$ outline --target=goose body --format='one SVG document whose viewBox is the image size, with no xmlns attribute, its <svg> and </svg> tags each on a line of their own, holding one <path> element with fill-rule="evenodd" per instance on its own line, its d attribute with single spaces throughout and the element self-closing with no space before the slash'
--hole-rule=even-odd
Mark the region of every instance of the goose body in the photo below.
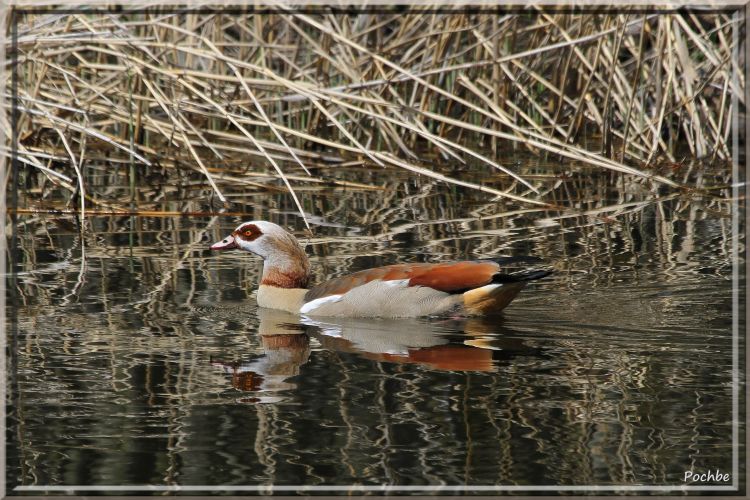
<svg viewBox="0 0 750 500">
<path fill-rule="evenodd" d="M 264 221 L 253 221 L 242 224 L 224 239 L 212 245 L 211 250 L 241 249 L 256 254 L 265 260 L 257 296 L 258 306 L 312 316 L 365 317 L 411 317 L 446 314 L 485 315 L 498 313 L 508 305 L 528 282 L 548 275 L 549 271 L 532 270 L 508 271 L 506 265 L 524 259 L 516 258 L 438 263 L 415 263 L 390 265 L 357 272 L 308 287 L 310 274 L 308 258 L 295 237 L 278 225 Z"/>
</svg>

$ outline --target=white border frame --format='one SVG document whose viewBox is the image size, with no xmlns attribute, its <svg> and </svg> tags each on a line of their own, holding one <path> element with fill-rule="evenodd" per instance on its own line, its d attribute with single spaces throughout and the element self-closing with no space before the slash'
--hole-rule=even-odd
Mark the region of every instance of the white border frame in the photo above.
<svg viewBox="0 0 750 500">
<path fill-rule="evenodd" d="M 734 262 L 732 276 L 732 485 L 608 485 L 604 486 L 554 485 L 523 486 L 513 485 L 412 485 L 408 486 L 324 485 L 146 485 L 123 486 L 119 485 L 42 485 L 16 486 L 13 491 L 28 493 L 125 492 L 236 492 L 267 494 L 278 492 L 421 492 L 428 493 L 451 492 L 598 492 L 730 492 L 739 490 L 739 285 L 739 250 L 740 188 L 744 187 L 745 195 L 750 191 L 748 184 L 739 182 L 739 106 L 737 95 L 732 94 L 732 191 L 733 205 L 732 218 L 731 255 Z M 629 0 L 625 6 L 616 0 L 545 0 L 538 2 L 519 3 L 512 0 L 504 4 L 499 0 L 450 0 L 433 4 L 418 0 L 279 0 L 266 5 L 309 6 L 352 6 L 361 8 L 390 5 L 453 7 L 489 6 L 520 7 L 532 4 L 536 6 L 597 7 L 649 7 L 654 8 L 697 7 L 716 8 L 745 6 L 744 12 L 740 7 L 735 14 L 733 30 L 734 57 L 738 58 L 740 49 L 739 24 L 743 16 L 747 24 L 750 5 L 747 0 L 688 1 L 680 2 L 645 0 Z M 6 385 L 8 378 L 6 358 L 6 275 L 5 258 L 0 260 L 0 289 L 3 299 L 0 303 L 0 317 L 2 333 L 0 337 L 0 368 L 4 377 L 0 386 L 0 401 L 7 401 Z M 81 2 L 74 0 L 11 0 L 7 3 L 0 0 L 0 21 L 6 26 L 10 8 L 81 8 Z M 205 8 L 249 5 L 260 6 L 250 0 L 215 0 L 209 4 L 194 0 L 164 0 L 160 5 L 188 8 Z M 0 458 L 3 474 L 0 478 L 0 499 L 6 496 L 5 458 L 6 412 L 4 403 L 0 408 L 2 427 Z M 89 0 L 88 5 L 104 8 L 120 5 L 133 10 L 154 6 L 152 2 L 119 0 L 110 3 L 105 0 Z M 7 255 L 8 236 L 6 222 L 8 214 L 6 202 L 7 191 L 0 192 L 0 209 L 5 215 L 0 222 L 0 226 L 5 236 L 0 242 L 0 254 Z M 6 35 L 4 31 L 0 35 L 0 63 L 5 63 Z M 6 167 L 11 161 L 0 161 L 0 179 L 6 178 Z M 0 78 L 0 94 L 5 95 L 5 78 Z M 739 87 L 737 70 L 732 75 L 735 88 Z M 4 132 L 0 126 L 0 137 L 6 145 L 11 138 L 4 137 Z M 746 246 L 746 254 L 750 255 L 750 246 Z M 6 103 L 6 114 L 11 109 Z M 745 130 L 745 142 L 749 138 Z M 750 66 L 746 56 L 745 65 Z M 750 47 L 746 40 L 745 49 Z"/>
</svg>

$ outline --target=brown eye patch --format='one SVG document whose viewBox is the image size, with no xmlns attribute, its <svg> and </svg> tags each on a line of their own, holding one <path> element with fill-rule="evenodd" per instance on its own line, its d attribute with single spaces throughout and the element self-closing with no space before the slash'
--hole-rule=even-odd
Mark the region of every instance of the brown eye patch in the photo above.
<svg viewBox="0 0 750 500">
<path fill-rule="evenodd" d="M 253 241 L 259 237 L 263 234 L 260 229 L 254 224 L 246 224 L 236 230 L 234 234 L 241 239 L 248 242 Z"/>
</svg>

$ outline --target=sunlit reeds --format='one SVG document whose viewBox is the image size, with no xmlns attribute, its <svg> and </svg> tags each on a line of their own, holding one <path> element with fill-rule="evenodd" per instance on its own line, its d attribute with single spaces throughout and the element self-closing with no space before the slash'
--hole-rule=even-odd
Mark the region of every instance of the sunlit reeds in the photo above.
<svg viewBox="0 0 750 500">
<path fill-rule="evenodd" d="M 391 8 L 349 14 L 323 8 L 313 12 L 281 7 L 261 11 L 191 13 L 156 10 L 147 14 L 111 13 L 34 14 L 17 17 L 17 51 L 14 55 L 20 117 L 16 127 L 19 160 L 43 185 L 60 187 L 78 207 L 128 209 L 136 193 L 91 196 L 87 188 L 89 165 L 106 160 L 112 170 L 129 165 L 130 178 L 160 175 L 169 183 L 200 178 L 222 203 L 239 189 L 287 189 L 300 212 L 305 212 L 297 193 L 309 183 L 345 182 L 330 173 L 352 163 L 374 169 L 391 167 L 533 206 L 554 203 L 547 189 L 513 165 L 513 151 L 519 147 L 665 185 L 692 187 L 691 179 L 657 172 L 655 165 L 678 162 L 687 157 L 722 161 L 730 159 L 730 138 L 734 101 L 744 106 L 744 77 L 735 34 L 740 22 L 729 11 L 670 13 L 560 13 L 542 10 L 521 13 L 486 10 L 442 12 L 425 7 Z M 485 167 L 508 177 L 504 189 L 468 181 L 447 165 Z"/>
</svg>

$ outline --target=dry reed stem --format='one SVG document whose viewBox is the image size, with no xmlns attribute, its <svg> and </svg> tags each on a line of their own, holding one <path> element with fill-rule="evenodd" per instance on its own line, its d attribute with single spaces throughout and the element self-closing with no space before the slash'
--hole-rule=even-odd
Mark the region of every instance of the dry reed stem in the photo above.
<svg viewBox="0 0 750 500">
<path fill-rule="evenodd" d="M 242 184 L 240 175 L 221 175 L 244 152 L 259 161 L 247 164 L 248 174 L 271 170 L 286 188 L 303 217 L 302 204 L 292 184 L 309 182 L 286 171 L 297 167 L 310 176 L 311 161 L 334 164 L 360 158 L 369 165 L 394 167 L 525 204 L 550 204 L 558 187 L 546 188 L 498 160 L 513 144 L 669 186 L 691 185 L 687 173 L 681 180 L 646 169 L 663 160 L 674 162 L 676 152 L 686 147 L 692 156 L 729 161 L 732 101 L 744 102 L 744 76 L 731 77 L 742 65 L 731 42 L 736 23 L 727 13 L 652 14 L 629 20 L 628 15 L 598 14 L 563 15 L 542 10 L 528 16 L 480 14 L 423 15 L 418 8 L 404 14 L 307 14 L 280 6 L 276 14 L 187 14 L 29 15 L 21 21 L 16 67 L 20 83 L 19 160 L 61 188 L 79 191 L 83 210 L 85 166 L 109 147 L 116 163 L 123 153 L 147 173 L 156 163 L 179 165 L 201 173 L 221 201 Z M 509 175 L 508 183 L 499 190 L 460 179 L 460 174 L 445 175 L 440 165 L 424 166 L 425 153 L 435 153 L 467 170 L 482 163 Z M 323 179 L 321 169 L 310 180 L 336 183 L 340 179 Z M 592 130 L 606 147 L 592 148 Z M 490 140 L 490 150 L 477 145 Z M 207 163 L 215 157 L 221 168 Z"/>
</svg>

